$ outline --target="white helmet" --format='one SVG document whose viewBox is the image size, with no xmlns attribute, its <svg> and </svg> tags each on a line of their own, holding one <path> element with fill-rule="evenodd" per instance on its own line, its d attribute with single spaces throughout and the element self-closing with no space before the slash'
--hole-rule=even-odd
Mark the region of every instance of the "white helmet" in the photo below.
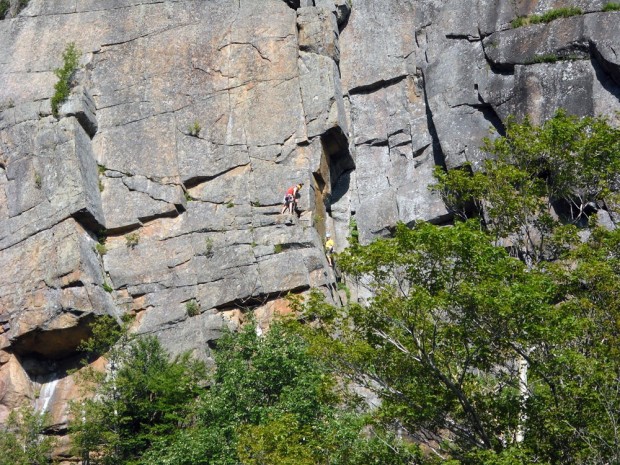
<svg viewBox="0 0 620 465">
<path fill-rule="evenodd" d="M 326 233 L 325 237 L 328 238 L 332 237 L 331 236 L 331 234 L 330 233 Z"/>
</svg>

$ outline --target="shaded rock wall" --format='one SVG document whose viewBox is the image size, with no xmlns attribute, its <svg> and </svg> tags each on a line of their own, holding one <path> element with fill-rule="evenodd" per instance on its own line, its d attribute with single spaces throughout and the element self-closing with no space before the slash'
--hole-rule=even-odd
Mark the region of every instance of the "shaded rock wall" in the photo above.
<svg viewBox="0 0 620 465">
<path fill-rule="evenodd" d="M 320 287 L 335 300 L 334 277 L 322 253 L 322 235 L 330 230 L 342 250 L 354 218 L 362 243 L 389 232 L 397 221 L 451 221 L 441 199 L 429 190 L 435 166 L 457 167 L 468 161 L 476 167 L 482 159 L 480 140 L 492 130 L 501 133 L 508 114 L 543 121 L 561 106 L 576 114 L 613 114 L 620 109 L 620 12 L 601 13 L 604 1 L 438 0 L 298 0 L 179 0 L 175 1 L 115 0 L 31 0 L 27 8 L 0 24 L 0 261 L 4 271 L 0 276 L 0 421 L 24 399 L 53 412 L 57 430 L 65 427 L 67 399 L 75 395 L 72 378 L 65 371 L 77 365 L 75 349 L 88 333 L 88 323 L 99 315 L 136 314 L 136 332 L 157 334 L 173 354 L 188 350 L 209 359 L 209 341 L 252 311 L 264 322 L 275 312 L 287 312 L 285 295 Z M 73 41 L 81 51 L 80 69 L 73 78 L 74 90 L 56 118 L 51 115 L 50 100 L 64 48 Z M 512 30 L 510 23 L 514 18 L 572 5 L 581 7 L 585 14 Z M 287 187 L 301 181 L 300 216 L 280 215 L 280 203 Z M 188 316 L 187 303 L 199 305 L 199 315 Z M 105 236 L 105 250 L 96 243 Z"/>
</svg>

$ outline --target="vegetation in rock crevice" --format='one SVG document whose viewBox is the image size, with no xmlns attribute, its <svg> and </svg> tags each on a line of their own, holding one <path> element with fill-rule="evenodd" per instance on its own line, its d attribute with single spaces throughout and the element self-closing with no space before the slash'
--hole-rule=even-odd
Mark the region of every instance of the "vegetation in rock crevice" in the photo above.
<svg viewBox="0 0 620 465">
<path fill-rule="evenodd" d="M 6 19 L 10 12 L 11 8 L 11 0 L 0 0 L 0 20 Z M 27 5 L 28 7 L 29 0 L 18 0 L 16 7 L 15 15 L 19 14 Z"/>
<path fill-rule="evenodd" d="M 602 11 L 606 12 L 611 11 L 620 11 L 620 3 L 619 3 L 610 2 L 605 4 Z"/>
<path fill-rule="evenodd" d="M 552 9 L 540 15 L 534 15 L 519 17 L 513 20 L 511 23 L 512 28 L 516 28 L 528 25 L 544 23 L 548 23 L 560 18 L 567 18 L 569 17 L 583 14 L 583 11 L 577 7 L 568 7 L 564 8 Z"/>
<path fill-rule="evenodd" d="M 75 43 L 69 43 L 62 55 L 63 61 L 63 66 L 54 70 L 55 75 L 58 77 L 58 81 L 54 87 L 55 92 L 51 99 L 52 114 L 57 117 L 60 107 L 66 100 L 69 97 L 71 89 L 71 79 L 78 67 L 80 53 L 76 47 Z"/>
</svg>

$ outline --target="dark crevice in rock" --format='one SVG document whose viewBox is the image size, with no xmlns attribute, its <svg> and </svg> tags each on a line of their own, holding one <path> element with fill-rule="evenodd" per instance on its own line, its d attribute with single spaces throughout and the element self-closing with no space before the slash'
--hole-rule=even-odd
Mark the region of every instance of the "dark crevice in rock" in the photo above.
<svg viewBox="0 0 620 465">
<path fill-rule="evenodd" d="M 506 133 L 504 124 L 500 117 L 497 114 L 492 106 L 488 104 L 478 106 L 474 108 L 481 112 L 483 116 L 488 122 L 492 124 L 497 133 L 502 136 L 505 136 Z"/>
<path fill-rule="evenodd" d="M 445 156 L 441 147 L 440 141 L 433 121 L 433 117 L 428 100 L 426 89 L 425 90 L 426 80 L 423 73 L 421 77 L 424 96 L 426 114 L 427 120 L 427 124 L 428 130 L 432 140 L 433 153 L 434 161 L 435 165 L 443 167 L 445 169 L 446 167 Z"/>
<path fill-rule="evenodd" d="M 31 380 L 39 384 L 44 384 L 61 380 L 69 375 L 70 372 L 82 367 L 83 353 L 74 354 L 62 359 L 48 359 L 43 357 L 26 355 L 24 356 L 15 354 L 19 363 Z"/>
<path fill-rule="evenodd" d="M 342 199 L 350 190 L 351 176 L 354 170 L 352 169 L 342 173 L 336 180 L 333 184 L 332 191 L 330 199 L 331 203 L 336 203 Z"/>
<path fill-rule="evenodd" d="M 347 9 L 345 5 L 337 5 L 336 10 L 338 21 L 338 28 L 340 34 L 347 26 L 349 21 L 351 10 Z"/>
<path fill-rule="evenodd" d="M 97 231 L 102 230 L 104 226 L 99 222 L 89 210 L 85 209 L 81 209 L 71 215 L 75 221 L 79 223 L 83 228 L 89 231 Z"/>
<path fill-rule="evenodd" d="M 349 94 L 369 94 L 377 91 L 397 84 L 408 77 L 408 75 L 403 75 L 390 79 L 386 80 L 382 80 L 366 85 L 356 87 L 349 90 Z"/>
<path fill-rule="evenodd" d="M 465 107 L 469 107 L 481 112 L 483 116 L 488 122 L 492 124 L 497 133 L 503 136 L 505 135 L 505 128 L 503 122 L 499 117 L 492 106 L 484 102 L 479 95 L 480 104 L 465 104 L 457 105 L 451 108 Z"/>
<path fill-rule="evenodd" d="M 229 168 L 215 175 L 209 176 L 197 176 L 186 179 L 183 183 L 183 187 L 187 190 L 196 187 L 201 184 L 208 182 L 239 168 L 248 166 L 248 164 L 244 164 L 240 165 L 237 165 Z"/>
<path fill-rule="evenodd" d="M 249 296 L 250 297 L 236 299 L 232 301 L 224 303 L 214 307 L 215 310 L 220 312 L 238 309 L 249 312 L 264 305 L 270 301 L 280 299 L 290 293 L 301 293 L 309 290 L 311 286 L 304 285 L 289 289 L 285 292 L 281 291 Z"/>
<path fill-rule="evenodd" d="M 340 127 L 334 127 L 329 130 L 320 136 L 321 143 L 324 153 L 326 154 L 330 172 L 330 180 L 337 180 L 343 172 L 351 170 L 355 168 L 355 163 L 349 149 L 349 142 L 346 136 Z"/>
<path fill-rule="evenodd" d="M 295 10 L 296 10 L 300 8 L 300 0 L 283 0 L 289 7 Z"/>
<path fill-rule="evenodd" d="M 108 237 L 117 236 L 121 236 L 134 231 L 139 230 L 143 225 L 135 222 L 134 224 L 130 224 L 113 228 L 109 228 L 105 230 Z"/>
<path fill-rule="evenodd" d="M 454 224 L 454 215 L 451 211 L 443 215 L 437 216 L 428 220 L 429 223 L 440 226 L 449 226 Z M 413 227 L 415 222 L 411 222 L 413 223 L 408 224 L 409 227 Z"/>
<path fill-rule="evenodd" d="M 363 146 L 382 147 L 388 147 L 389 145 L 389 139 L 385 139 L 381 138 L 383 139 L 371 139 L 364 141 L 356 143 L 356 146 Z"/>
<path fill-rule="evenodd" d="M 590 55 L 591 61 L 596 73 L 597 77 L 605 89 L 620 99 L 618 86 L 620 86 L 620 64 L 610 62 L 603 57 L 600 51 L 594 43 L 590 43 L 590 48 L 591 51 Z M 617 86 L 611 84 L 609 81 L 613 81 Z"/>
<path fill-rule="evenodd" d="M 281 248 L 282 253 L 283 252 L 291 250 L 298 250 L 311 249 L 315 247 L 315 244 L 312 242 L 288 242 L 280 244 Z"/>
<path fill-rule="evenodd" d="M 61 289 L 75 288 L 80 288 L 84 287 L 84 283 L 83 282 L 78 280 L 79 281 L 74 281 L 62 286 L 61 285 Z M 74 313 L 76 312 L 71 312 Z"/>
<path fill-rule="evenodd" d="M 422 155 L 423 155 L 426 150 L 431 144 L 427 144 L 414 151 L 413 152 L 413 158 L 416 158 Z"/>
<path fill-rule="evenodd" d="M 445 38 L 449 39 L 458 40 L 466 40 L 470 42 L 478 42 L 482 40 L 482 37 L 478 36 L 474 36 L 463 34 L 446 34 Z"/>
<path fill-rule="evenodd" d="M 20 356 L 26 356 L 35 359 L 43 359 L 60 360 L 65 358 L 76 352 L 81 343 L 92 335 L 91 324 L 95 319 L 95 315 L 90 312 L 76 319 L 74 326 L 56 329 L 45 330 L 45 326 L 37 328 L 33 331 L 28 332 L 17 337 L 12 340 L 10 348 L 11 352 Z M 65 310 L 64 313 L 70 313 Z"/>
<path fill-rule="evenodd" d="M 163 218 L 174 218 L 180 215 L 177 209 L 166 212 L 158 213 L 156 214 L 143 217 L 139 217 L 138 220 L 142 222 L 144 224 L 149 222 L 152 221 Z"/>
<path fill-rule="evenodd" d="M 113 42 L 101 44 L 100 48 L 117 46 L 140 40 L 148 37 L 155 36 L 171 31 L 175 29 L 181 29 L 194 24 L 190 22 L 185 24 L 177 24 L 173 26 L 168 27 L 164 27 L 160 29 L 153 31 L 134 37 L 130 38 L 126 40 L 117 42 Z M 165 3 L 163 2 L 153 2 L 153 4 L 160 3 Z"/>
</svg>

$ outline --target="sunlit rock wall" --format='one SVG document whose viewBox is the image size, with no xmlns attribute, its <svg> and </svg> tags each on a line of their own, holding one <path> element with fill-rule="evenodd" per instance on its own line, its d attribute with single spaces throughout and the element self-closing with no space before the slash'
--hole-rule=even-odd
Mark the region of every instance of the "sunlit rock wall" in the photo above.
<svg viewBox="0 0 620 465">
<path fill-rule="evenodd" d="M 604 1 L 436 0 L 176 0 L 32 0 L 21 12 L 14 7 L 0 24 L 0 265 L 0 422 L 23 401 L 52 412 L 56 430 L 62 433 L 66 423 L 66 404 L 77 392 L 67 371 L 78 366 L 77 346 L 89 333 L 89 323 L 101 315 L 135 314 L 134 332 L 157 334 L 172 354 L 188 350 L 208 360 L 211 342 L 222 330 L 253 313 L 261 323 L 288 309 L 284 296 L 318 287 L 337 302 L 334 277 L 323 256 L 323 234 L 331 231 L 341 251 L 355 223 L 362 243 L 387 234 L 398 221 L 448 223 L 451 218 L 437 194 L 429 190 L 436 165 L 453 169 L 469 161 L 476 170 L 482 158 L 481 138 L 500 132 L 509 114 L 543 121 L 561 107 L 575 114 L 615 114 L 620 106 L 620 12 L 601 12 Z M 80 51 L 80 67 L 73 77 L 73 93 L 54 118 L 50 103 L 65 48 L 72 41 Z M 580 6 L 584 15 L 512 29 L 513 19 L 566 6 Z M 286 188 L 301 181 L 300 217 L 279 213 Z M 196 303 L 198 315 L 187 313 Z"/>
</svg>

